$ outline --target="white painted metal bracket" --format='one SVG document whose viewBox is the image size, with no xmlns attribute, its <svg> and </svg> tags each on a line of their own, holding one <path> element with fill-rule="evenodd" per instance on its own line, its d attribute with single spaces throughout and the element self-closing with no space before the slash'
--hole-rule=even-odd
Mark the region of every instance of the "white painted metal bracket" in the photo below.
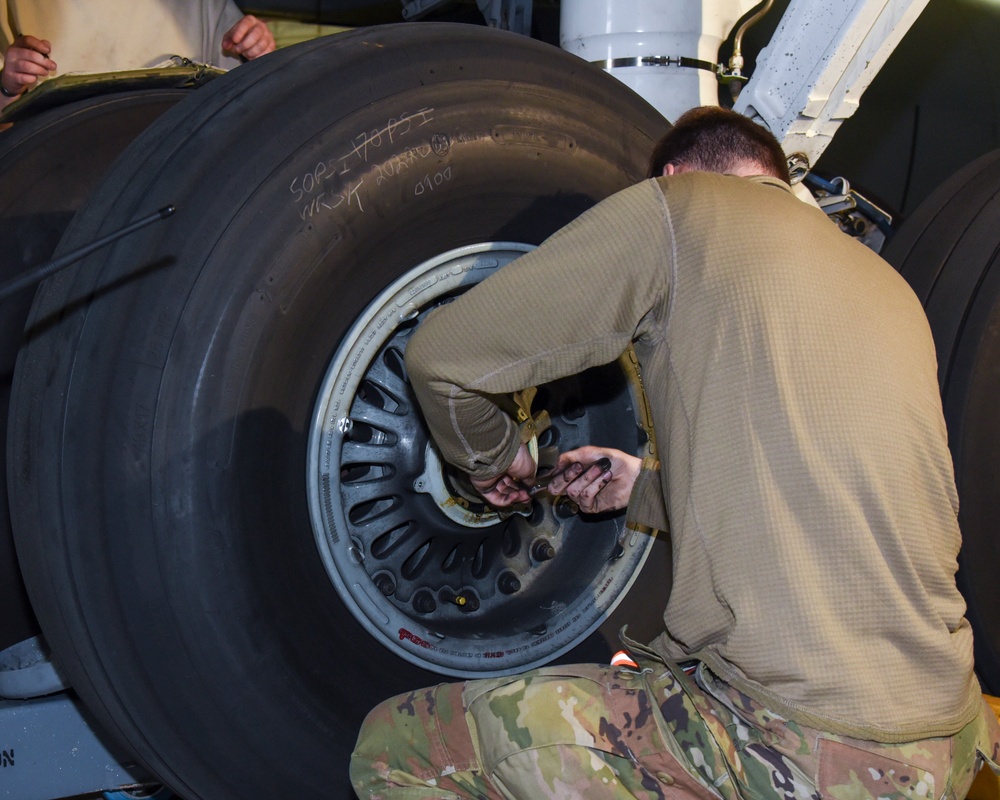
<svg viewBox="0 0 1000 800">
<path fill-rule="evenodd" d="M 928 0 L 865 0 L 826 2 L 811 0 L 791 0 L 769 45 L 758 55 L 753 75 L 736 102 L 735 109 L 765 125 L 779 138 L 787 154 L 802 153 L 811 167 L 815 164 L 842 123 L 857 110 L 861 96 L 893 50 L 927 4 Z"/>
</svg>

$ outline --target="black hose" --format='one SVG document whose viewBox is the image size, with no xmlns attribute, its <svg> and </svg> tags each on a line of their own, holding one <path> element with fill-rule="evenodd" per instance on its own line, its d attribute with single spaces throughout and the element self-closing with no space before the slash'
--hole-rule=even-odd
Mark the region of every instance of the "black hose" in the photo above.
<svg viewBox="0 0 1000 800">
<path fill-rule="evenodd" d="M 95 241 L 46 262 L 0 285 L 0 302 L 22 289 L 40 282 L 46 278 L 80 260 L 98 249 L 116 241 L 148 225 L 171 216 L 175 210 L 174 205 L 168 205 L 155 212 Z"/>
</svg>

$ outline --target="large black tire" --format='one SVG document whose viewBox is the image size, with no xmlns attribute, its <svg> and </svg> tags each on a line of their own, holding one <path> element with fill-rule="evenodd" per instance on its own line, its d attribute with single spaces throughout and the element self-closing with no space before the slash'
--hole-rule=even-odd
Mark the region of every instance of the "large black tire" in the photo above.
<svg viewBox="0 0 1000 800">
<path fill-rule="evenodd" d="M 150 123 L 192 90 L 159 88 L 146 91 L 135 91 L 81 100 L 41 114 L 0 133 L 0 176 L 0 282 L 9 280 L 50 258 L 72 217 L 118 155 Z M 4 463 L 0 470 L 0 651 L 38 632 L 14 556 L 14 544 L 10 529 Z M 8 402 L 15 361 L 34 292 L 31 286 L 0 302 L 0 443 L 6 451 Z"/>
<path fill-rule="evenodd" d="M 976 160 L 936 190 L 901 227 L 884 254 L 910 283 L 924 304 L 934 335 L 938 355 L 940 384 L 960 499 L 960 520 L 963 536 L 958 582 L 968 604 L 968 617 L 975 631 L 976 667 L 985 690 L 1000 695 L 1000 583 L 996 578 L 1000 557 L 1000 425 L 997 403 L 1000 393 L 1000 226 L 1000 149 Z"/>
<path fill-rule="evenodd" d="M 306 469 L 312 429 L 327 422 L 315 409 L 331 357 L 369 303 L 403 273 L 453 248 L 485 242 L 537 243 L 597 201 L 642 177 L 650 144 L 667 126 L 657 113 L 613 79 L 572 56 L 525 38 L 481 28 L 432 23 L 364 30 L 301 45 L 248 64 L 204 89 L 140 136 L 75 222 L 63 246 L 79 244 L 171 202 L 177 213 L 44 284 L 28 322 L 31 338 L 19 357 L 13 400 L 14 439 L 9 451 L 13 518 L 20 560 L 43 629 L 89 708 L 161 779 L 189 800 L 347 797 L 346 760 L 359 724 L 375 700 L 440 679 L 383 647 L 347 610 L 321 558 L 313 490 Z M 372 420 L 395 418 L 413 403 L 386 355 L 386 398 L 375 408 L 376 387 L 363 388 Z M 647 617 L 658 617 L 670 585 L 663 572 L 643 604 Z M 495 259 L 479 250 L 448 275 L 487 268 Z M 398 462 L 381 467 L 390 477 L 420 446 L 398 441 Z M 549 577 L 569 588 L 582 579 L 571 562 Z M 475 573 L 489 557 L 480 551 L 458 559 Z M 355 463 L 330 478 L 352 481 L 364 465 Z M 399 571 L 408 576 L 422 568 L 416 553 Z M 361 526 L 380 515 L 369 510 L 351 521 Z M 424 652 L 401 634 L 395 646 Z M 642 445 L 633 419 L 630 445 Z"/>
</svg>

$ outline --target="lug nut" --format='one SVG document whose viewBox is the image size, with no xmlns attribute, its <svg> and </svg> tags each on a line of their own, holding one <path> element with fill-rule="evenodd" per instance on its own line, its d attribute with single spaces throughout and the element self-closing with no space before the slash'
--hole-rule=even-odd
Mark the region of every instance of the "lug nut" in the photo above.
<svg viewBox="0 0 1000 800">
<path fill-rule="evenodd" d="M 585 411 L 579 399 L 577 398 L 571 398 L 566 403 L 562 412 L 562 416 L 566 419 L 571 421 L 579 419 L 584 416 Z"/>
<path fill-rule="evenodd" d="M 390 574 L 386 572 L 380 572 L 373 577 L 373 581 L 377 589 L 386 597 L 392 596 L 396 590 L 396 585 L 394 580 Z"/>
<path fill-rule="evenodd" d="M 561 496 L 556 499 L 553 507 L 553 511 L 556 517 L 564 520 L 576 515 L 579 511 L 579 506 L 572 500 L 565 496 Z"/>
<path fill-rule="evenodd" d="M 416 611 L 421 614 L 430 614 L 436 610 L 437 604 L 430 592 L 426 591 L 421 591 L 413 596 L 413 606 Z"/>
<path fill-rule="evenodd" d="M 520 590 L 521 584 L 516 575 L 510 571 L 505 571 L 498 577 L 498 588 L 501 593 L 508 595 L 513 594 Z"/>
<path fill-rule="evenodd" d="M 552 559 L 556 553 L 555 549 L 549 540 L 543 537 L 539 537 L 532 543 L 531 550 L 531 554 L 534 560 L 541 562 Z"/>
</svg>

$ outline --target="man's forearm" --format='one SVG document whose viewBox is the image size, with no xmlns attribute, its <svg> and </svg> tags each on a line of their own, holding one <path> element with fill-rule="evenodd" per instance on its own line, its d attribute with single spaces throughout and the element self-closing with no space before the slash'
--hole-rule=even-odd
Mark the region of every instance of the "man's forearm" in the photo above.
<svg viewBox="0 0 1000 800">
<path fill-rule="evenodd" d="M 439 332 L 434 324 L 424 326 L 414 337 L 407 349 L 407 367 L 409 376 L 432 436 L 442 452 L 444 458 L 477 478 L 489 478 L 503 472 L 514 459 L 519 441 L 518 429 L 511 418 L 486 397 L 442 378 L 435 369 L 434 353 L 438 351 L 433 341 Z"/>
</svg>

